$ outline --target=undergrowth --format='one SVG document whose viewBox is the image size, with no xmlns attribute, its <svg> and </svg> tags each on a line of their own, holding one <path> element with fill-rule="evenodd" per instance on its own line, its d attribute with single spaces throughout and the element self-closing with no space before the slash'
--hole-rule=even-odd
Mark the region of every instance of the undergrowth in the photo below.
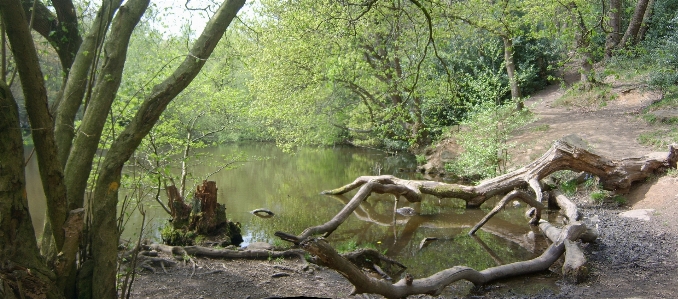
<svg viewBox="0 0 678 299">
<path fill-rule="evenodd" d="M 507 164 L 510 159 L 508 152 L 516 144 L 508 142 L 511 133 L 534 120 L 533 114 L 527 109 L 520 111 L 515 110 L 516 102 L 510 101 L 501 105 L 485 102 L 473 108 L 466 120 L 461 123 L 462 129 L 455 136 L 459 144 L 464 150 L 454 161 L 445 165 L 445 170 L 459 176 L 481 178 L 492 177 L 507 172 Z"/>
<path fill-rule="evenodd" d="M 612 87 L 607 84 L 595 84 L 590 90 L 585 90 L 577 83 L 567 90 L 563 96 L 554 101 L 554 106 L 560 106 L 586 109 L 588 110 L 606 106 L 608 101 L 616 99 L 617 95 L 611 92 Z"/>
</svg>

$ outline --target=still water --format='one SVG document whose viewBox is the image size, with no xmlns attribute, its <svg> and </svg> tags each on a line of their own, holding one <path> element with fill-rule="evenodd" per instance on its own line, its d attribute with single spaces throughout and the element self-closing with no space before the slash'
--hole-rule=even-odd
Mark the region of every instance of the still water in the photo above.
<svg viewBox="0 0 678 299">
<path fill-rule="evenodd" d="M 271 143 L 247 143 L 226 145 L 202 150 L 207 156 L 190 169 L 198 179 L 216 170 L 227 161 L 222 158 L 241 151 L 248 157 L 258 157 L 250 162 L 242 163 L 235 169 L 225 170 L 208 177 L 217 182 L 219 202 L 226 205 L 227 219 L 241 223 L 245 246 L 251 242 L 268 242 L 274 244 L 283 244 L 273 235 L 277 230 L 298 235 L 307 227 L 321 224 L 332 218 L 350 199 L 354 192 L 341 196 L 327 196 L 318 194 L 324 190 L 333 189 L 351 182 L 357 177 L 363 175 L 392 174 L 402 178 L 421 179 L 412 170 L 417 166 L 414 157 L 405 155 L 390 156 L 380 151 L 340 146 L 329 148 L 302 148 L 291 154 L 284 152 Z M 372 247 L 396 259 L 408 267 L 407 271 L 416 277 L 428 276 L 440 270 L 456 265 L 464 265 L 480 270 L 502 264 L 533 258 L 541 253 L 545 242 L 539 234 L 531 231 L 523 216 L 524 208 L 508 208 L 488 222 L 473 238 L 465 234 L 493 206 L 490 202 L 480 210 L 466 210 L 462 200 L 425 197 L 422 203 L 412 204 L 400 199 L 398 207 L 411 206 L 418 214 L 410 217 L 401 216 L 393 217 L 393 196 L 373 194 L 355 213 L 328 238 L 335 248 L 350 250 L 356 247 Z M 35 163 L 29 163 L 27 170 L 27 178 L 33 188 L 28 190 L 36 233 L 40 233 L 44 211 L 44 197 L 40 203 L 39 180 Z M 158 229 L 167 223 L 168 215 L 152 200 L 147 200 L 145 204 L 150 225 L 145 232 L 148 237 L 159 239 Z M 126 224 L 123 238 L 132 238 L 139 233 L 140 217 L 135 213 Z M 531 276 L 530 283 L 535 289 L 552 288 L 552 280 Z M 259 208 L 268 209 L 276 214 L 271 218 L 259 218 L 249 212 Z M 434 237 L 438 240 L 419 250 L 420 241 L 427 237 Z M 508 281 L 507 285 L 522 284 L 522 281 Z M 465 293 L 471 285 L 461 286 Z M 538 280 L 544 280 L 543 284 L 533 285 Z"/>
</svg>

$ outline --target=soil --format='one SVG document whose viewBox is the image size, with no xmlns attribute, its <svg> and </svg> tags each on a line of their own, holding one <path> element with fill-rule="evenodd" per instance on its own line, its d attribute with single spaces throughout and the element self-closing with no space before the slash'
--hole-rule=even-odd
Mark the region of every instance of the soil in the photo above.
<svg viewBox="0 0 678 299">
<path fill-rule="evenodd" d="M 587 225 L 598 227 L 600 235 L 596 242 L 584 245 L 584 251 L 590 263 L 591 273 L 589 280 L 579 284 L 558 280 L 558 290 L 546 290 L 528 295 L 522 294 L 520 290 L 512 290 L 500 283 L 477 289 L 465 296 L 472 298 L 678 298 L 678 277 L 675 272 L 678 267 L 678 177 L 658 176 L 634 187 L 629 194 L 623 195 L 627 202 L 620 206 L 616 202 L 592 203 L 586 192 L 578 192 L 572 199 L 576 201 L 585 217 Z M 136 278 L 131 298 L 267 298 L 299 296 L 333 298 L 381 298 L 377 296 L 349 296 L 352 286 L 340 275 L 334 271 L 298 260 L 217 260 L 194 258 L 196 268 L 189 262 L 163 271 L 157 268 L 155 273 L 144 270 Z M 641 110 L 659 98 L 658 94 L 638 88 L 639 84 L 613 82 L 611 93 L 618 96 L 602 105 L 565 107 L 553 105 L 565 92 L 557 84 L 533 95 L 525 104 L 536 114 L 538 120 L 516 134 L 514 141 L 520 145 L 511 154 L 515 165 L 525 164 L 544 153 L 555 140 L 568 136 L 580 142 L 590 150 L 610 158 L 641 156 L 657 150 L 638 144 L 638 135 L 653 128 L 638 117 Z M 459 150 L 448 140 L 429 154 L 434 166 L 441 168 L 440 157 Z M 653 209 L 648 220 L 621 217 L 620 213 L 636 209 Z"/>
</svg>

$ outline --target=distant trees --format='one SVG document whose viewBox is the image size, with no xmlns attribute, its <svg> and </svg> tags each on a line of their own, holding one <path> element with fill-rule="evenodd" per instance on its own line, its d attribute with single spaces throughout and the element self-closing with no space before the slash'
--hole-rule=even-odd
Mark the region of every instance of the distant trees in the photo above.
<svg viewBox="0 0 678 299">
<path fill-rule="evenodd" d="M 257 115 L 267 121 L 278 141 L 285 143 L 332 143 L 347 140 L 355 144 L 382 147 L 400 151 L 425 146 L 447 126 L 461 122 L 470 107 L 484 101 L 501 102 L 514 97 L 518 109 L 522 108 L 522 88 L 537 82 L 545 83 L 548 75 L 547 67 L 555 56 L 546 52 L 547 43 L 536 42 L 542 37 L 532 32 L 524 1 L 502 1 L 493 4 L 485 1 L 455 2 L 451 5 L 428 1 L 318 1 L 300 2 L 293 6 L 275 1 L 264 1 L 251 25 L 256 34 L 251 36 L 258 46 L 247 49 L 252 80 L 248 84 Z M 497 41 L 502 52 L 494 51 Z"/>
</svg>

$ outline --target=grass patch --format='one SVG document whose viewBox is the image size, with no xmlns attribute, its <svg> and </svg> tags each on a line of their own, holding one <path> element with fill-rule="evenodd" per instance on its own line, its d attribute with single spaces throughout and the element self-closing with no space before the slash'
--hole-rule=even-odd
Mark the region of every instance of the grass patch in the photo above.
<svg viewBox="0 0 678 299">
<path fill-rule="evenodd" d="M 542 125 L 536 126 L 533 128 L 531 129 L 535 132 L 543 132 L 549 130 L 550 128 L 549 124 L 544 124 Z"/>
<path fill-rule="evenodd" d="M 666 128 L 660 128 L 654 131 L 646 133 L 643 133 L 638 136 L 638 142 L 643 145 L 651 146 L 657 149 L 666 149 L 668 145 L 674 143 L 678 143 L 678 128 L 674 127 L 670 127 Z"/>
<path fill-rule="evenodd" d="M 559 187 L 559 188 L 564 195 L 568 196 L 572 196 L 576 194 L 577 190 L 577 182 L 573 180 L 569 180 L 569 181 L 562 182 Z"/>
<path fill-rule="evenodd" d="M 590 197 L 594 202 L 598 203 L 602 203 L 605 198 L 607 197 L 607 193 L 604 191 L 600 190 L 600 191 L 591 192 Z"/>
<path fill-rule="evenodd" d="M 576 84 L 567 90 L 565 94 L 554 102 L 554 106 L 560 106 L 578 108 L 589 109 L 606 106 L 608 101 L 616 99 L 617 95 L 611 92 L 611 86 L 606 84 L 595 85 L 589 90 L 583 90 L 580 85 Z"/>
<path fill-rule="evenodd" d="M 357 244 L 355 240 L 348 240 L 350 241 L 343 242 L 338 244 L 336 247 L 337 252 L 341 253 L 345 253 L 354 251 L 358 248 Z"/>
<path fill-rule="evenodd" d="M 617 205 L 622 206 L 626 204 L 627 203 L 627 199 L 623 196 L 619 195 L 617 195 L 612 198 L 615 203 L 617 203 Z"/>
</svg>

